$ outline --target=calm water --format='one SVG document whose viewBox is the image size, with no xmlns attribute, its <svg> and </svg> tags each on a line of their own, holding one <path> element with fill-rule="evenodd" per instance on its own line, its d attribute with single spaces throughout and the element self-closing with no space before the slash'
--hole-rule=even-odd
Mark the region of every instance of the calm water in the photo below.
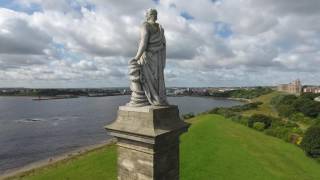
<svg viewBox="0 0 320 180">
<path fill-rule="evenodd" d="M 129 96 L 112 96 L 107 97 L 66 99 L 45 101 L 32 101 L 32 97 L 0 97 L 0 174 L 7 170 L 23 166 L 29 163 L 64 153 L 77 148 L 98 143 L 107 140 L 109 137 L 103 127 L 115 119 L 118 106 L 123 105 L 129 100 Z M 178 105 L 181 113 L 186 113 L 190 112 L 199 113 L 215 107 L 227 107 L 242 104 L 237 101 L 222 99 L 216 99 L 196 97 L 169 97 L 169 103 Z"/>
</svg>

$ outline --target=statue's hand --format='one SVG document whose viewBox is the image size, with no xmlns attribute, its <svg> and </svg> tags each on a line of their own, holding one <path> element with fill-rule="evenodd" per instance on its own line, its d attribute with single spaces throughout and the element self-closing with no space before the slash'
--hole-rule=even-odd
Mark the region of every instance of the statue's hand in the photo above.
<svg viewBox="0 0 320 180">
<path fill-rule="evenodd" d="M 141 57 L 137 60 L 138 64 L 143 65 L 144 65 L 148 62 L 146 62 L 147 57 L 146 59 L 146 55 L 147 54 L 143 53 L 142 57 Z"/>
<path fill-rule="evenodd" d="M 141 58 L 138 60 L 137 61 L 139 65 L 143 65 L 146 64 L 144 59 L 142 58 Z"/>
</svg>

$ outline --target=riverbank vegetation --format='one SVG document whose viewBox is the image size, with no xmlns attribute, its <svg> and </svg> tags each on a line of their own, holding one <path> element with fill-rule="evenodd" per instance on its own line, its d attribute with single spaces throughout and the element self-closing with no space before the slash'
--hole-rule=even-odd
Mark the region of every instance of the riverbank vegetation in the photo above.
<svg viewBox="0 0 320 180">
<path fill-rule="evenodd" d="M 188 132 L 181 136 L 180 153 L 180 179 L 185 180 L 190 180 L 199 179 L 204 180 L 208 179 L 248 180 L 267 180 L 271 179 L 292 180 L 315 180 L 320 179 L 320 164 L 306 157 L 301 149 L 297 148 L 293 145 L 263 134 L 256 131 L 233 122 L 219 115 L 206 114 L 198 116 L 189 120 L 192 124 Z M 35 170 L 26 174 L 14 177 L 10 179 L 19 179 L 32 180 L 49 179 L 53 180 L 64 179 L 76 180 L 93 179 L 99 179 L 112 180 L 116 179 L 116 147 L 112 145 L 70 160 L 67 160 L 51 166 Z"/>
</svg>

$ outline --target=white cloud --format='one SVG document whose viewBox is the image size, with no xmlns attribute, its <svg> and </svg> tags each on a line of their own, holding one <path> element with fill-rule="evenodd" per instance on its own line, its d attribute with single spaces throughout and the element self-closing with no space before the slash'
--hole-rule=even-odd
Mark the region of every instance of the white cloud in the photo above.
<svg viewBox="0 0 320 180">
<path fill-rule="evenodd" d="M 69 1 L 63 0 L 52 1 L 46 0 L 16 0 L 11 3 L 24 7 L 24 12 L 13 6 L 12 10 L 0 8 L 0 86 L 13 85 L 7 82 L 13 80 L 20 86 L 34 85 L 35 81 L 41 86 L 126 86 L 128 82 L 126 75 L 127 71 L 127 61 L 135 55 L 139 41 L 139 27 L 144 19 L 144 13 L 147 8 L 154 7 L 159 10 L 159 21 L 165 29 L 168 47 L 167 51 L 168 63 L 166 71 L 167 77 L 167 84 L 171 86 L 219 86 L 273 84 L 289 81 L 296 78 L 301 78 L 303 82 L 319 84 L 320 74 L 318 70 L 320 63 L 319 55 L 320 51 L 320 1 L 316 0 L 301 1 L 295 0 L 263 0 L 259 1 L 251 0 L 207 0 L 191 1 L 187 3 L 182 0 L 160 0 L 159 4 L 152 1 L 138 0 L 125 2 L 114 0 Z M 187 19 L 180 14 L 185 12 L 193 18 Z M 40 7 L 40 11 L 31 9 L 36 5 Z M 24 13 L 29 9 L 31 13 Z M 222 29 L 219 25 L 224 25 Z"/>
</svg>

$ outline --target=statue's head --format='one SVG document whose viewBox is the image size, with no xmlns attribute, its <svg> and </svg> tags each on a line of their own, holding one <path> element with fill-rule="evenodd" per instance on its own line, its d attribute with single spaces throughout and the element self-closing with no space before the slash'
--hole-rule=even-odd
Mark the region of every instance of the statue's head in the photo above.
<svg viewBox="0 0 320 180">
<path fill-rule="evenodd" d="M 148 9 L 146 13 L 146 18 L 148 22 L 150 20 L 155 22 L 157 19 L 157 10 L 155 9 L 149 8 L 151 9 Z"/>
</svg>

